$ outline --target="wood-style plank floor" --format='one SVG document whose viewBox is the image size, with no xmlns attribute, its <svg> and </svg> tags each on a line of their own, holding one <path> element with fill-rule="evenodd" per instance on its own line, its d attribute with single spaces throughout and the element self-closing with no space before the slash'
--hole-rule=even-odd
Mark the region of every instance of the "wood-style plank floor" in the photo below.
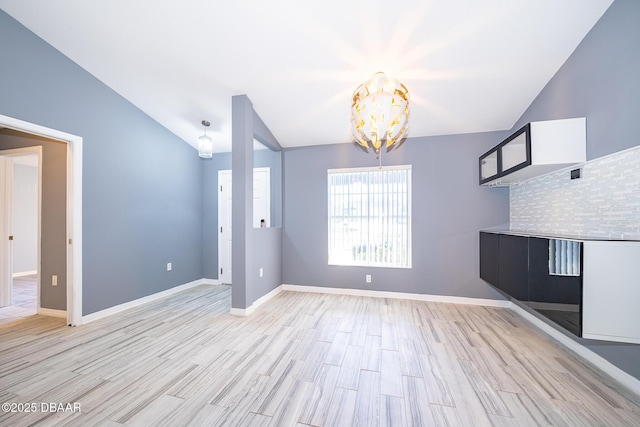
<svg viewBox="0 0 640 427">
<path fill-rule="evenodd" d="M 111 426 L 247 426 L 492 426 L 558 425 L 563 426 L 640 426 L 640 399 L 560 347 L 508 309 L 363 297 L 283 292 L 246 318 L 230 316 L 230 287 L 204 285 L 153 303 L 76 328 L 64 326 L 64 320 L 34 316 L 0 327 L 0 402 L 34 402 L 81 403 L 81 413 L 0 413 L 0 425 Z"/>
<path fill-rule="evenodd" d="M 33 315 L 37 313 L 37 288 L 37 275 L 29 275 L 13 278 L 13 305 L 5 307 L 0 307 L 0 325 L 11 322 L 17 319 Z"/>
</svg>

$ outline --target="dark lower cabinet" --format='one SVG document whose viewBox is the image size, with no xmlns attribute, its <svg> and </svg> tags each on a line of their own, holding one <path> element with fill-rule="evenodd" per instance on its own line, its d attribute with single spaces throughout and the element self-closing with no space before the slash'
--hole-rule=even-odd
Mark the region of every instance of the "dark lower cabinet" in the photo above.
<svg viewBox="0 0 640 427">
<path fill-rule="evenodd" d="M 549 274 L 549 239 L 529 237 L 529 292 L 528 305 L 551 320 L 580 337 L 581 335 L 582 275 L 567 275 Z"/>
<path fill-rule="evenodd" d="M 523 301 L 528 301 L 528 237 L 505 235 L 499 235 L 499 248 L 498 287 L 505 292 L 514 298 Z"/>
<path fill-rule="evenodd" d="M 578 305 L 581 303 L 582 280 L 581 276 L 557 275 L 553 275 L 549 273 L 549 239 L 529 237 L 529 301 L 533 302 L 559 304 Z"/>
<path fill-rule="evenodd" d="M 480 277 L 509 296 L 522 302 L 579 337 L 582 333 L 582 274 L 576 276 L 549 274 L 549 239 L 514 235 L 480 232 Z"/>
<path fill-rule="evenodd" d="M 527 274 L 528 254 L 527 237 L 517 236 L 486 232 L 480 232 L 480 277 L 498 289 L 512 297 L 521 300 L 526 300 L 528 296 L 528 278 Z"/>
<path fill-rule="evenodd" d="M 498 272 L 499 244 L 500 234 L 480 232 L 480 277 L 484 280 L 492 284 L 497 285 L 499 277 Z"/>
</svg>

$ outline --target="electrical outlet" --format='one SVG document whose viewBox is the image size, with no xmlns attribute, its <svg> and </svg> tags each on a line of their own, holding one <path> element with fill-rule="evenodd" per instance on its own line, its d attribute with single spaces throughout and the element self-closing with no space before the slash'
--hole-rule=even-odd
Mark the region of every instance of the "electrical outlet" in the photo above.
<svg viewBox="0 0 640 427">
<path fill-rule="evenodd" d="M 263 277 L 263 272 L 264 274 L 263 268 L 260 268 L 259 271 L 259 277 Z"/>
<path fill-rule="evenodd" d="M 368 273 L 365 277 L 365 282 L 367 283 L 371 283 L 372 279 L 371 275 L 369 274 Z"/>
<path fill-rule="evenodd" d="M 581 178 L 581 169 L 579 168 L 577 169 L 571 170 L 570 175 L 571 180 L 577 179 Z"/>
<path fill-rule="evenodd" d="M 172 269 L 172 264 L 170 261 L 169 264 L 168 262 L 166 266 L 167 270 L 167 271 L 171 271 Z"/>
<path fill-rule="evenodd" d="M 57 275 L 52 275 L 52 283 L 51 281 L 52 286 L 57 286 Z"/>
</svg>

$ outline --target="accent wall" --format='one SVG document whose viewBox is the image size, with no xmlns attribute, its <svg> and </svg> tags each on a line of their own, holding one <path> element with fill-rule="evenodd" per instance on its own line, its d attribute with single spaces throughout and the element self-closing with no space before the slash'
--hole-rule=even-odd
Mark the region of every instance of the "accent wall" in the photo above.
<svg viewBox="0 0 640 427">
<path fill-rule="evenodd" d="M 202 189 L 201 162 L 195 150 L 128 101 L 27 29 L 4 12 L 0 10 L 0 50 L 4 53 L 0 71 L 0 114 L 83 137 L 83 316 L 92 313 L 199 279 L 202 275 Z M 43 280 L 42 299 L 44 307 L 65 309 L 58 297 L 52 305 L 45 305 L 46 285 Z M 165 269 L 168 262 L 173 264 L 172 272 Z M 65 284 L 59 283 L 57 288 L 64 290 Z"/>
</svg>

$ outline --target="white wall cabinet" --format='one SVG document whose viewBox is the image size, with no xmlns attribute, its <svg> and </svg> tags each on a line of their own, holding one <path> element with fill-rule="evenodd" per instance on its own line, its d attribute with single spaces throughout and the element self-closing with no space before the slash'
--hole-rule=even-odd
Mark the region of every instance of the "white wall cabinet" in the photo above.
<svg viewBox="0 0 640 427">
<path fill-rule="evenodd" d="M 481 185 L 504 186 L 519 182 L 575 164 L 586 162 L 586 118 L 581 118 L 566 119 L 532 122 L 527 124 L 493 148 L 479 157 L 479 181 Z"/>
</svg>

